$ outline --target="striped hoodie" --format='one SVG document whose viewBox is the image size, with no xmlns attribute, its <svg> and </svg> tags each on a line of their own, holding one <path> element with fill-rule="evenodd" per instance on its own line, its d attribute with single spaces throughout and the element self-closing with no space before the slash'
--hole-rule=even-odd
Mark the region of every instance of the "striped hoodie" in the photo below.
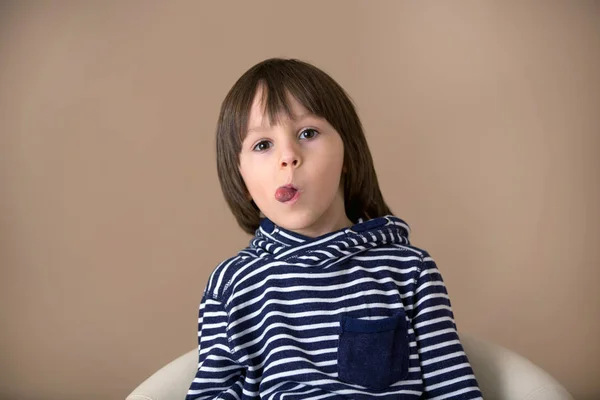
<svg viewBox="0 0 600 400">
<path fill-rule="evenodd" d="M 201 301 L 198 321 L 199 357 L 198 368 L 185 400 L 206 399 L 242 400 L 259 399 L 277 400 L 358 399 L 481 399 L 477 382 L 458 336 L 447 291 L 435 263 L 427 252 L 409 245 L 409 226 L 393 215 L 370 220 L 312 239 L 284 229 L 264 218 L 248 247 L 216 267 L 210 277 Z"/>
</svg>

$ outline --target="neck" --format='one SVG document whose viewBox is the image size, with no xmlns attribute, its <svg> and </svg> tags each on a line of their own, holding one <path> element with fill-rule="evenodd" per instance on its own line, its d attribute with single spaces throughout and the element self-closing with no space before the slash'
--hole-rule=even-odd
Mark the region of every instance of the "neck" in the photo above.
<svg viewBox="0 0 600 400">
<path fill-rule="evenodd" d="M 329 224 L 325 223 L 321 223 L 321 221 L 313 226 L 302 229 L 295 230 L 295 232 L 307 237 L 314 238 L 324 235 L 328 233 L 352 226 L 353 224 L 347 217 L 342 221 L 338 221 L 335 223 Z"/>
<path fill-rule="evenodd" d="M 334 207 L 326 212 L 313 224 L 299 229 L 294 229 L 293 231 L 304 236 L 314 238 L 345 228 L 352 226 L 353 222 L 346 217 L 344 206 L 340 207 Z M 335 210 L 338 212 L 331 212 Z"/>
</svg>

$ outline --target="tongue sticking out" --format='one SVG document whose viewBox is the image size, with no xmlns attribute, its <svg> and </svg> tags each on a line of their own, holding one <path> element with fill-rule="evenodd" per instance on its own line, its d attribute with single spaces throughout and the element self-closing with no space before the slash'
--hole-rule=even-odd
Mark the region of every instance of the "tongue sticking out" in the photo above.
<svg viewBox="0 0 600 400">
<path fill-rule="evenodd" d="M 290 200 L 296 195 L 297 191 L 298 190 L 290 187 L 279 187 L 275 193 L 275 197 L 278 201 L 282 202 L 286 202 Z"/>
</svg>

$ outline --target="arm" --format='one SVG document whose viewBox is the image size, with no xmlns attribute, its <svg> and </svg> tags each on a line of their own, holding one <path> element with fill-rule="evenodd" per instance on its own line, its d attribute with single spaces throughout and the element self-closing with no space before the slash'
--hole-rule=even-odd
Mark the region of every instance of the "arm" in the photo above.
<svg viewBox="0 0 600 400">
<path fill-rule="evenodd" d="M 198 352 L 199 356 L 197 372 L 189 389 L 185 400 L 206 399 L 215 399 L 232 400 L 241 398 L 244 384 L 244 366 L 238 363 L 232 354 L 228 343 L 226 330 L 228 321 L 227 314 L 221 302 L 210 298 L 205 294 L 200 305 L 198 324 Z"/>
<path fill-rule="evenodd" d="M 423 398 L 430 399 L 481 399 L 481 393 L 472 369 L 458 336 L 449 297 L 441 275 L 434 261 L 428 254 L 424 253 L 421 262 L 421 268 L 415 291 L 415 299 L 412 322 L 415 333 L 425 388 Z"/>
</svg>

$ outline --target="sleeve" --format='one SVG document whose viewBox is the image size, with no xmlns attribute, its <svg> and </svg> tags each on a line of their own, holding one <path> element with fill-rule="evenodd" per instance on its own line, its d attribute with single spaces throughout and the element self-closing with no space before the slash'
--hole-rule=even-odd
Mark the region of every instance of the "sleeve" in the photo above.
<svg viewBox="0 0 600 400">
<path fill-rule="evenodd" d="M 415 291 L 415 300 L 413 312 L 413 326 L 415 333 L 417 346 L 421 362 L 424 384 L 424 391 L 423 398 L 432 400 L 451 399 L 481 399 L 482 395 L 467 356 L 459 339 L 448 293 L 440 273 L 433 259 L 426 252 L 421 261 L 421 268 Z"/>
<path fill-rule="evenodd" d="M 198 369 L 186 396 L 186 400 L 192 400 L 201 399 L 205 400 L 212 399 L 233 400 L 242 398 L 245 374 L 245 367 L 237 361 L 230 350 L 227 335 L 228 316 L 221 302 L 210 298 L 205 292 L 200 305 L 198 323 Z"/>
</svg>

